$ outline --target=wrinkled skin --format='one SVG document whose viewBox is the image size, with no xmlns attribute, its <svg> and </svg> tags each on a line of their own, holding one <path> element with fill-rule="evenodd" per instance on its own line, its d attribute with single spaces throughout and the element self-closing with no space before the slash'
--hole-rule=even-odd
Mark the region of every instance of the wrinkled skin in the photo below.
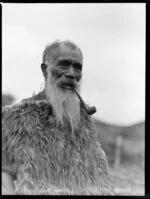
<svg viewBox="0 0 150 199">
<path fill-rule="evenodd" d="M 68 90 L 68 87 L 71 87 L 78 88 L 80 81 L 82 77 L 82 59 L 80 53 L 76 48 L 76 50 L 71 49 L 68 47 L 64 46 L 60 46 L 57 53 L 53 58 L 51 62 L 52 63 L 45 63 L 41 65 L 42 71 L 45 78 L 47 81 L 48 75 L 47 73 L 50 73 L 53 80 L 53 84 L 55 84 L 56 83 L 58 87 L 62 89 L 63 91 Z"/>
</svg>

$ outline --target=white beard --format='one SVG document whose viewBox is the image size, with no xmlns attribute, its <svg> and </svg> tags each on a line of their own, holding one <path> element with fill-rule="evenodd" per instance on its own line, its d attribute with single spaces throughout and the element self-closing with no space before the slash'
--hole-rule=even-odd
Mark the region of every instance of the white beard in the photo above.
<svg viewBox="0 0 150 199">
<path fill-rule="evenodd" d="M 58 87 L 56 83 L 54 83 L 53 78 L 49 75 L 45 84 L 45 88 L 47 97 L 49 102 L 50 102 L 53 107 L 56 117 L 57 122 L 64 126 L 64 118 L 66 118 L 69 120 L 71 127 L 73 131 L 77 128 L 80 120 L 80 103 L 78 98 L 74 92 L 70 91 L 69 90 L 64 92 L 61 88 Z"/>
</svg>

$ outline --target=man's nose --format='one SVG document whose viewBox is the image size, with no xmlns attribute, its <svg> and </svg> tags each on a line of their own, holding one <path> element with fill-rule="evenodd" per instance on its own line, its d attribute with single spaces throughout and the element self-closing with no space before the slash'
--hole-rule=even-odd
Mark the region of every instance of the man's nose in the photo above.
<svg viewBox="0 0 150 199">
<path fill-rule="evenodd" d="M 72 65 L 69 69 L 69 71 L 67 72 L 65 76 L 68 78 L 73 79 L 75 79 L 75 76 L 74 71 Z"/>
</svg>

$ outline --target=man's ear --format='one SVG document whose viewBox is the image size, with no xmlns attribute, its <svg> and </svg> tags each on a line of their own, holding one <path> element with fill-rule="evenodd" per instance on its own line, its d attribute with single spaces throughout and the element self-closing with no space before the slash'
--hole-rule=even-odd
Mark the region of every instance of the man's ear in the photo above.
<svg viewBox="0 0 150 199">
<path fill-rule="evenodd" d="M 47 76 L 47 65 L 43 63 L 42 62 L 41 67 L 42 71 L 45 78 L 46 80 Z"/>
</svg>

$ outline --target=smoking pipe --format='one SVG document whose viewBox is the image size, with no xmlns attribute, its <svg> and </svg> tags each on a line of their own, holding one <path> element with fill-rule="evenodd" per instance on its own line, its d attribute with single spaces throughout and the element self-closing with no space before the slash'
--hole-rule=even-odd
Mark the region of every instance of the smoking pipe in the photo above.
<svg viewBox="0 0 150 199">
<path fill-rule="evenodd" d="M 87 114 L 91 115 L 95 113 L 97 110 L 96 111 L 96 107 L 93 106 L 88 108 L 83 100 L 77 91 L 72 87 L 72 89 L 77 95 L 80 101 L 83 106 L 83 107 L 87 113 Z"/>
</svg>

